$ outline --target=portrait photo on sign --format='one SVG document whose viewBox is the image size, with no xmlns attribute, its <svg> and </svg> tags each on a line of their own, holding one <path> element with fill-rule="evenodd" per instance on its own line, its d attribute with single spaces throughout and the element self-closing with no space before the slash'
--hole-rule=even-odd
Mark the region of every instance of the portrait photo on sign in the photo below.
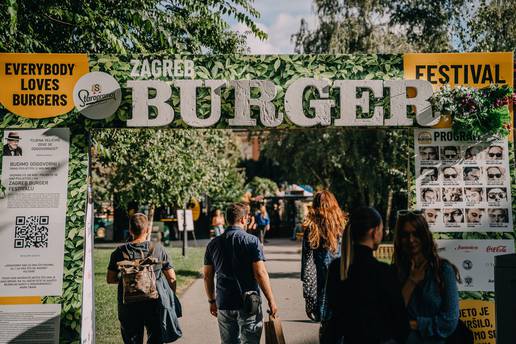
<svg viewBox="0 0 516 344">
<path fill-rule="evenodd" d="M 438 169 L 435 167 L 421 167 L 420 170 L 420 176 L 421 184 L 427 184 L 438 181 Z"/>
<path fill-rule="evenodd" d="M 442 191 L 442 201 L 445 202 L 462 202 L 463 200 L 463 193 L 462 188 L 457 188 L 452 187 L 448 188 L 443 188 Z"/>
<path fill-rule="evenodd" d="M 445 146 L 441 148 L 440 154 L 441 160 L 445 160 L 454 161 L 461 159 L 460 148 L 459 146 Z"/>
<path fill-rule="evenodd" d="M 487 183 L 490 185 L 501 185 L 504 183 L 505 177 L 505 168 L 501 166 L 491 166 L 486 168 Z"/>
<path fill-rule="evenodd" d="M 459 224 L 464 223 L 464 214 L 462 209 L 456 208 L 447 208 L 443 210 L 443 216 L 444 224 L 446 225 L 455 224 Z"/>
<path fill-rule="evenodd" d="M 504 150 L 502 146 L 498 145 L 493 145 L 489 147 L 488 148 L 486 154 L 486 160 L 489 161 L 498 161 L 503 160 L 503 154 Z"/>
<path fill-rule="evenodd" d="M 421 191 L 421 201 L 427 203 L 435 203 L 440 201 L 440 193 L 439 188 L 423 188 Z"/>
<path fill-rule="evenodd" d="M 423 214 L 429 225 L 436 225 L 434 224 L 441 222 L 442 224 L 441 215 L 441 210 L 439 209 L 424 209 L 423 212 Z"/>
<path fill-rule="evenodd" d="M 471 166 L 469 167 L 464 167 L 463 172 L 463 177 L 465 182 L 469 184 L 476 184 L 481 182 L 482 176 L 482 168 L 477 166 Z"/>
<path fill-rule="evenodd" d="M 464 151 L 464 159 L 466 162 L 469 161 L 473 161 L 482 160 L 483 156 L 483 152 L 485 148 L 486 147 L 480 146 L 472 146 L 470 147 L 463 147 Z"/>
<path fill-rule="evenodd" d="M 435 161 L 439 160 L 439 150 L 437 146 L 422 146 L 424 147 L 419 147 L 419 150 L 420 160 L 425 161 Z"/>
<path fill-rule="evenodd" d="M 484 200 L 484 195 L 483 188 L 479 187 L 467 187 L 469 188 L 465 188 L 465 194 L 466 202 L 474 204 L 478 204 Z"/>
<path fill-rule="evenodd" d="M 489 224 L 492 225 L 507 224 L 508 222 L 508 210 L 503 208 L 494 208 L 492 209 L 488 209 L 488 214 Z"/>
<path fill-rule="evenodd" d="M 486 193 L 487 191 L 487 198 L 488 202 L 506 202 L 507 200 L 507 189 L 505 188 L 500 188 L 494 187 L 496 188 L 487 188 Z"/>
<path fill-rule="evenodd" d="M 469 208 L 471 209 L 466 209 L 466 222 L 469 224 L 480 224 L 484 215 L 485 210 L 484 209 L 476 208 Z"/>
<path fill-rule="evenodd" d="M 6 142 L 3 146 L 3 156 L 6 157 L 17 156 L 21 156 L 23 155 L 23 151 L 21 146 L 20 145 L 21 137 L 19 133 L 20 132 L 8 132 L 6 139 L 5 137 Z"/>
<path fill-rule="evenodd" d="M 448 184 L 457 184 L 461 179 L 462 172 L 462 168 L 457 166 L 443 166 L 445 167 L 441 167 L 441 172 L 443 180 L 443 183 Z"/>
</svg>

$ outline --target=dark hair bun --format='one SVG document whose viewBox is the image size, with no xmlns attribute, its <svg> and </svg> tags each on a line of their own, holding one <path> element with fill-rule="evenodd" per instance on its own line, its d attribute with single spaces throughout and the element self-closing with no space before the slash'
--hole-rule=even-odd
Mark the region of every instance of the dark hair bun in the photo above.
<svg viewBox="0 0 516 344">
<path fill-rule="evenodd" d="M 352 210 L 349 221 L 350 228 L 353 241 L 357 241 L 363 238 L 369 230 L 378 226 L 382 223 L 382 218 L 379 212 L 375 208 L 369 207 L 362 207 Z"/>
</svg>

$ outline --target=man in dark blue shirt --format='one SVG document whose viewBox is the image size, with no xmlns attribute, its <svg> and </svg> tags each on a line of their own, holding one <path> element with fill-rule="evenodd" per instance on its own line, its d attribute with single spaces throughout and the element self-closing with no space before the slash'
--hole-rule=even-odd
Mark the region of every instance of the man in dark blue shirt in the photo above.
<svg viewBox="0 0 516 344">
<path fill-rule="evenodd" d="M 249 215 L 245 205 L 238 203 L 229 206 L 226 212 L 227 220 L 230 226 L 226 230 L 224 234 L 213 239 L 207 246 L 204 262 L 204 281 L 211 314 L 218 319 L 221 340 L 222 344 L 245 343 L 259 343 L 263 326 L 261 305 L 257 314 L 251 315 L 244 312 L 242 301 L 242 294 L 248 291 L 257 291 L 262 290 L 268 302 L 270 313 L 274 315 L 277 313 L 277 308 L 270 284 L 269 277 L 264 262 L 265 258 L 258 238 L 245 232 L 245 230 Z M 214 280 L 215 274 L 217 279 L 216 293 Z"/>
</svg>

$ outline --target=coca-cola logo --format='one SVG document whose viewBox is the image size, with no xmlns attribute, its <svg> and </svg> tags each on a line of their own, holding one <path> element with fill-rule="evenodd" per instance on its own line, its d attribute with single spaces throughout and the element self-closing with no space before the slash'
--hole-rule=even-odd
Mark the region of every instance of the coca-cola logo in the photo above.
<svg viewBox="0 0 516 344">
<path fill-rule="evenodd" d="M 498 245 L 500 246 L 489 246 L 486 248 L 486 252 L 499 253 L 507 253 L 507 246 L 503 245 Z"/>
<path fill-rule="evenodd" d="M 456 250 L 464 250 L 469 251 L 474 250 L 478 250 L 478 246 L 463 246 L 459 244 L 455 249 Z"/>
</svg>

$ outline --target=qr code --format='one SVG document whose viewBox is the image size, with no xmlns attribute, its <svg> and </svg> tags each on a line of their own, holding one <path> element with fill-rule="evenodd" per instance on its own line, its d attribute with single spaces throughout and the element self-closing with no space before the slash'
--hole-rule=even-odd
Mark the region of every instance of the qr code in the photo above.
<svg viewBox="0 0 516 344">
<path fill-rule="evenodd" d="M 16 216 L 15 231 L 14 248 L 44 248 L 48 247 L 48 234 L 49 216 Z"/>
</svg>

